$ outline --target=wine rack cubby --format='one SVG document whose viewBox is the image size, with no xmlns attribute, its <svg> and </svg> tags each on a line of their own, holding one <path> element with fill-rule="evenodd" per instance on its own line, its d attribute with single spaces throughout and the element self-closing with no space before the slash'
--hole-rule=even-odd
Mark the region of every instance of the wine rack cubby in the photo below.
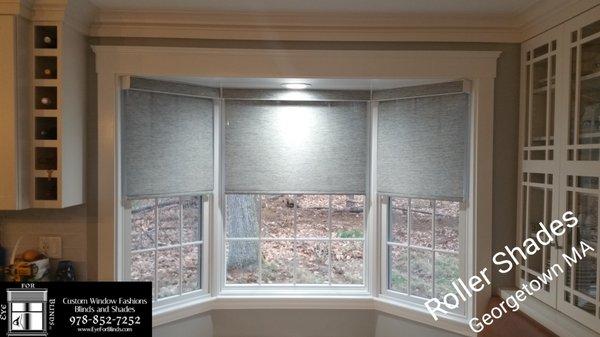
<svg viewBox="0 0 600 337">
<path fill-rule="evenodd" d="M 57 49 L 58 45 L 58 40 L 57 42 L 58 34 L 58 26 L 52 25 L 54 26 L 35 26 L 35 49 Z"/>
<path fill-rule="evenodd" d="M 35 140 L 57 140 L 57 117 L 35 117 Z"/>
<path fill-rule="evenodd" d="M 58 196 L 58 185 L 57 178 L 47 177 L 49 178 L 43 177 L 35 177 L 35 199 L 38 200 L 50 201 L 57 200 Z"/>
<path fill-rule="evenodd" d="M 52 171 L 56 171 L 58 167 L 57 166 L 58 159 L 57 154 L 57 147 L 35 147 L 35 169 L 37 170 Z"/>
<path fill-rule="evenodd" d="M 39 110 L 46 109 L 54 110 L 57 109 L 57 88 L 49 86 L 35 86 L 35 108 Z"/>
<path fill-rule="evenodd" d="M 35 79 L 57 79 L 57 58 L 54 56 L 35 56 Z"/>
<path fill-rule="evenodd" d="M 33 168 L 31 194 L 33 208 L 63 208 L 83 203 L 83 165 L 84 123 L 86 88 L 86 70 L 85 60 L 88 46 L 84 36 L 63 22 L 33 22 L 33 66 L 31 70 L 31 78 L 33 83 L 32 164 Z"/>
</svg>

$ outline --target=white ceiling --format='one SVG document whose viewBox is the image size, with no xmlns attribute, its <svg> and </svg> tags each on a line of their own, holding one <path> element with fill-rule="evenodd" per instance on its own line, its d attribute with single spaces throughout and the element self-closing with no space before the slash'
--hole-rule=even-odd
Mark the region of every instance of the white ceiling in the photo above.
<svg viewBox="0 0 600 337">
<path fill-rule="evenodd" d="M 270 13 L 311 12 L 364 13 L 368 12 L 389 13 L 421 13 L 468 14 L 507 15 L 519 13 L 540 0 L 167 0 L 90 0 L 101 9 L 137 9 L 141 10 L 148 9 L 152 10 L 161 9 L 183 10 L 247 12 Z"/>
<path fill-rule="evenodd" d="M 242 88 L 265 89 L 281 89 L 281 83 L 307 83 L 311 85 L 310 89 L 358 90 L 379 90 L 410 86 L 443 82 L 448 81 L 448 79 L 405 79 L 393 80 L 349 79 L 320 79 L 276 78 L 204 78 L 182 77 L 151 77 L 151 78 L 206 86 L 220 88 Z"/>
</svg>

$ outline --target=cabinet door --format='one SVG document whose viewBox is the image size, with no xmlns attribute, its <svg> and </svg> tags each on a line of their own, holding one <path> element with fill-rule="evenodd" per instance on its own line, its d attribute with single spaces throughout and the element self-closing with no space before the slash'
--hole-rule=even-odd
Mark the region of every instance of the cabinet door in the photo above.
<svg viewBox="0 0 600 337">
<path fill-rule="evenodd" d="M 0 15 L 0 52 L 0 103 L 0 145 L 0 173 L 0 210 L 15 209 L 17 205 L 17 168 L 16 163 L 17 153 L 17 149 L 15 141 L 17 136 L 16 119 L 17 106 L 15 98 L 15 57 L 14 49 L 15 47 L 15 30 L 14 17 L 7 15 Z"/>
<path fill-rule="evenodd" d="M 558 29 L 528 42 L 523 45 L 523 64 L 524 80 L 523 85 L 525 89 L 524 115 L 522 126 L 523 130 L 523 161 L 554 161 L 555 137 L 556 78 L 556 62 L 558 42 Z"/>
<path fill-rule="evenodd" d="M 573 211 L 580 223 L 572 229 L 562 238 L 560 254 L 565 253 L 571 256 L 573 247 L 581 251 L 580 242 L 584 242 L 597 250 L 598 246 L 599 209 L 600 191 L 599 185 L 600 175 L 600 19 L 600 8 L 595 8 L 566 23 L 565 28 L 565 61 L 570 65 L 564 72 L 569 75 L 565 106 L 568 111 L 564 133 L 566 137 L 565 146 L 561 148 L 563 159 L 561 165 L 561 199 L 560 212 Z M 565 272 L 564 276 L 559 279 L 557 302 L 558 309 L 600 333 L 600 295 L 597 289 L 600 280 L 598 270 L 600 266 L 595 250 L 575 264 L 569 266 L 562 257 L 558 259 Z"/>
<path fill-rule="evenodd" d="M 0 210 L 19 210 L 29 207 L 28 187 L 29 189 L 29 160 L 26 152 L 30 144 L 28 140 L 29 134 L 30 112 L 28 103 L 30 99 L 29 88 L 30 83 L 28 74 L 31 49 L 26 45 L 29 41 L 28 34 L 29 25 L 26 20 L 13 15 L 0 15 Z"/>
<path fill-rule="evenodd" d="M 554 190 L 554 174 L 550 173 L 523 173 L 523 180 L 521 186 L 521 200 L 522 204 L 521 211 L 521 220 L 522 226 L 520 232 L 520 237 L 518 241 L 522 242 L 529 238 L 535 239 L 536 234 L 541 228 L 540 223 L 549 224 L 555 216 L 555 206 L 556 200 Z M 528 283 L 533 280 L 538 280 L 542 273 L 547 273 L 549 268 L 556 263 L 556 250 L 550 245 L 541 247 L 539 251 L 525 260 L 521 260 L 518 275 L 519 284 Z M 533 295 L 551 306 L 555 306 L 556 300 L 556 282 L 549 282 Z"/>
<path fill-rule="evenodd" d="M 535 238 L 535 234 L 541 229 L 539 223 L 549 224 L 556 216 L 558 201 L 555 193 L 557 184 L 558 162 L 555 158 L 555 128 L 557 69 L 557 60 L 559 29 L 555 29 L 524 44 L 522 50 L 522 69 L 521 134 L 521 143 L 522 155 L 520 163 L 521 175 L 519 202 L 519 244 L 528 238 Z M 546 246 L 527 259 L 521 259 L 517 274 L 518 285 L 537 279 L 556 262 L 556 250 L 550 246 Z M 533 295 L 551 306 L 556 306 L 556 282 L 546 285 Z"/>
<path fill-rule="evenodd" d="M 569 128 L 567 152 L 568 161 L 595 164 L 600 163 L 600 19 L 579 28 L 570 27 L 570 45 L 569 60 L 570 64 L 569 83 L 570 87 L 569 94 Z M 596 17 L 600 16 L 598 12 Z"/>
<path fill-rule="evenodd" d="M 597 288 L 599 279 L 598 268 L 598 256 L 596 252 L 598 248 L 599 210 L 600 191 L 599 186 L 600 172 L 596 171 L 595 173 L 590 172 L 577 175 L 566 175 L 566 182 L 564 190 L 565 196 L 562 209 L 571 210 L 579 220 L 578 225 L 568 230 L 561 240 L 559 253 L 574 257 L 573 249 L 577 249 L 582 258 L 578 262 L 569 264 L 563 257 L 559 258 L 559 263 L 564 271 L 564 275 L 559 280 L 557 305 L 558 309 L 593 329 L 600 332 L 600 303 Z M 582 250 L 581 242 L 591 246 L 595 251 L 587 251 L 585 257 L 581 254 Z"/>
</svg>

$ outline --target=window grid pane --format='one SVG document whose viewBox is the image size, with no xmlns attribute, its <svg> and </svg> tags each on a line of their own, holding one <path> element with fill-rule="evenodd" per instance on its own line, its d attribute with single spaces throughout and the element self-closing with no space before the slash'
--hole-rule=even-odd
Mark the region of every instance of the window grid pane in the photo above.
<svg viewBox="0 0 600 337">
<path fill-rule="evenodd" d="M 226 285 L 245 284 L 262 285 L 266 284 L 303 285 L 331 285 L 364 284 L 364 217 L 365 195 L 311 195 L 307 194 L 251 195 L 227 194 L 226 199 L 226 239 Z M 258 246 L 257 261 L 240 261 L 238 254 L 244 254 L 228 247 L 239 245 L 245 241 Z M 254 208 L 236 201 L 248 202 L 254 197 L 261 202 L 253 218 Z M 246 231 L 244 221 L 258 224 L 255 238 L 245 232 L 254 232 L 252 228 Z M 240 272 L 250 265 L 254 266 L 245 273 Z"/>
<path fill-rule="evenodd" d="M 451 201 L 428 199 L 405 198 L 388 196 L 387 260 L 388 271 L 387 280 L 387 289 L 413 297 L 426 298 L 436 297 L 440 298 L 448 292 L 450 283 L 458 277 L 460 273 L 459 262 L 459 231 L 460 203 Z M 407 219 L 406 240 L 403 239 L 403 209 L 406 209 Z"/>
<path fill-rule="evenodd" d="M 131 200 L 131 215 L 130 219 L 131 233 L 130 242 L 131 246 L 130 275 L 131 280 L 153 282 L 153 301 L 155 302 L 163 298 L 182 295 L 189 292 L 201 289 L 202 241 L 202 196 L 185 196 L 183 197 L 151 198 Z"/>
</svg>

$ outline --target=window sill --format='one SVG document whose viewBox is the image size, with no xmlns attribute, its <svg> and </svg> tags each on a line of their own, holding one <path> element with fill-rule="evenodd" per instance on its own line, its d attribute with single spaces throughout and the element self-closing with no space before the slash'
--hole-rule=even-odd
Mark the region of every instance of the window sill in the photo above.
<svg viewBox="0 0 600 337">
<path fill-rule="evenodd" d="M 543 302 L 529 295 L 524 302 L 520 302 L 520 311 L 559 336 L 597 337 L 599 334 L 584 326 L 572 318 L 549 306 Z M 515 289 L 500 289 L 499 294 L 504 300 L 518 291 Z"/>
<path fill-rule="evenodd" d="M 374 303 L 373 308 L 379 311 L 398 317 L 425 324 L 431 326 L 466 336 L 476 336 L 478 335 L 469 328 L 468 321 L 465 317 L 451 314 L 442 316 L 436 321 L 433 318 L 422 305 L 407 302 L 385 296 L 372 298 Z"/>
<path fill-rule="evenodd" d="M 347 310 L 351 309 L 376 310 L 397 317 L 414 321 L 434 327 L 467 336 L 477 336 L 469 329 L 467 319 L 453 316 L 441 317 L 438 321 L 434 321 L 432 317 L 424 309 L 420 309 L 416 304 L 410 304 L 384 297 L 373 297 L 365 291 L 364 293 L 358 293 L 354 290 L 352 295 L 331 295 L 331 291 L 326 295 L 307 291 L 300 293 L 296 292 L 293 296 L 288 291 L 286 296 L 280 291 L 276 293 L 249 294 L 248 291 L 238 291 L 228 290 L 216 297 L 212 297 L 208 294 L 201 297 L 162 306 L 153 310 L 153 327 L 162 325 L 213 310 L 220 309 L 329 309 Z"/>
<path fill-rule="evenodd" d="M 358 294 L 345 296 L 337 295 L 312 295 L 306 294 L 284 295 L 268 295 L 264 294 L 256 295 L 243 295 L 223 294 L 218 297 L 215 304 L 215 309 L 373 309 L 372 297 L 369 294 L 359 295 Z"/>
<path fill-rule="evenodd" d="M 153 308 L 152 326 L 154 327 L 166 324 L 171 322 L 189 317 L 209 311 L 213 309 L 213 305 L 215 301 L 215 297 L 210 297 L 210 294 L 204 294 L 204 295 L 197 297 L 170 303 L 168 304 Z"/>
<path fill-rule="evenodd" d="M 296 288 L 273 286 L 250 287 L 238 286 L 233 287 L 226 287 L 220 292 L 219 297 L 222 298 L 236 297 L 245 298 L 285 298 L 323 298 L 327 299 L 336 298 L 348 298 L 352 299 L 371 298 L 371 295 L 364 286 L 322 287 L 310 287 Z"/>
</svg>

